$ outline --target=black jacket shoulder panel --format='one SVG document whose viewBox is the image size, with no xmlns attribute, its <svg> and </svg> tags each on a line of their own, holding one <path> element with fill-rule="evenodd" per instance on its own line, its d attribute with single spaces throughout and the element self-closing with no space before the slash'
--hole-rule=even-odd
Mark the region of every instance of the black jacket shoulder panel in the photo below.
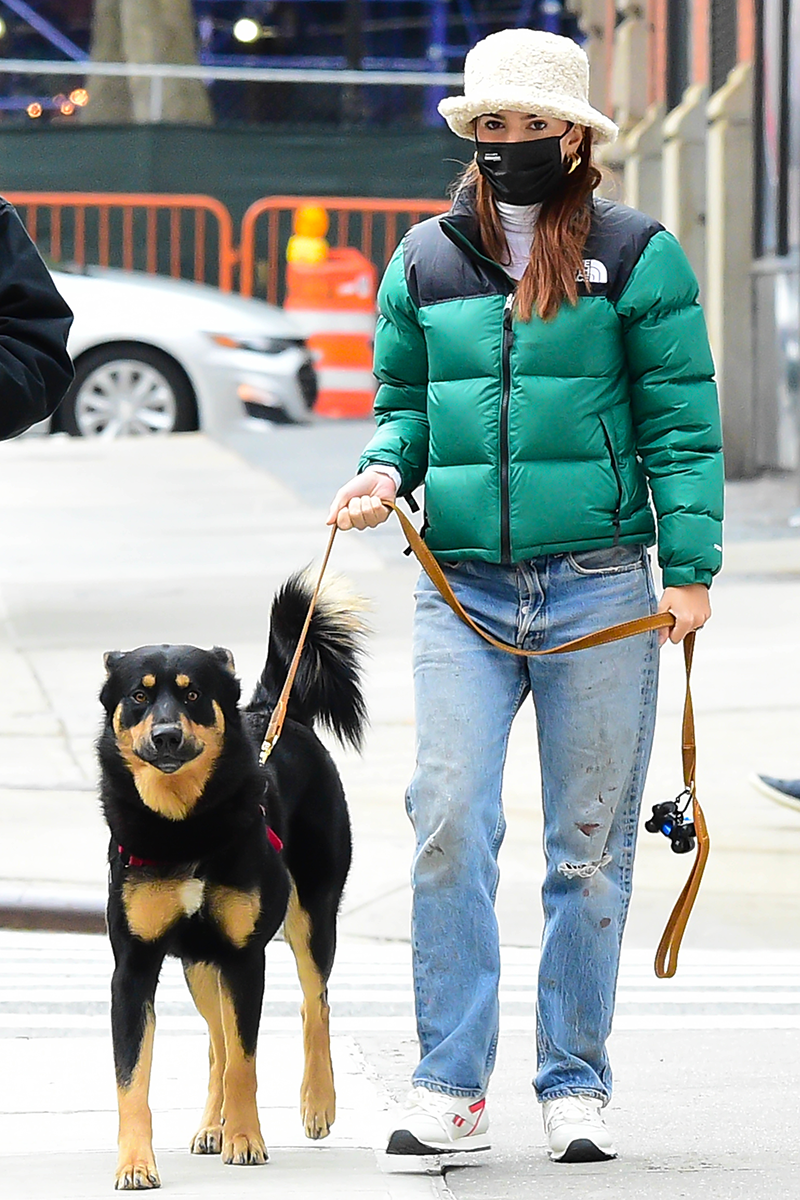
<svg viewBox="0 0 800 1200">
<path fill-rule="evenodd" d="M 430 218 L 409 229 L 403 241 L 405 276 L 411 300 L 419 307 L 449 300 L 491 295 L 508 292 L 511 286 L 501 268 L 483 258 L 474 244 L 475 229 L 462 227 L 465 217 L 447 214 L 443 217 Z"/>
<path fill-rule="evenodd" d="M 73 378 L 73 368 L 67 349 L 67 337 L 72 321 L 71 311 L 57 290 L 51 276 L 12 205 L 0 199 L 0 439 L 12 437 L 52 414 L 66 392 Z"/>
<path fill-rule="evenodd" d="M 509 293 L 513 285 L 500 266 L 489 261 L 482 251 L 477 223 L 468 195 L 460 194 L 450 212 L 441 217 L 430 218 L 409 229 L 403 241 L 405 275 L 410 296 L 417 308 L 447 300 Z M 590 286 L 579 285 L 581 295 L 604 296 L 613 304 L 619 299 L 642 252 L 654 234 L 665 228 L 659 222 L 643 213 L 618 203 L 596 198 L 592 202 L 592 221 L 584 252 L 584 267 Z"/>
<path fill-rule="evenodd" d="M 591 286 L 588 295 L 602 294 L 614 305 L 621 295 L 645 247 L 653 236 L 665 228 L 659 222 L 643 213 L 624 205 L 595 197 L 592 203 L 592 222 L 584 253 L 584 264 L 587 277 Z"/>
</svg>

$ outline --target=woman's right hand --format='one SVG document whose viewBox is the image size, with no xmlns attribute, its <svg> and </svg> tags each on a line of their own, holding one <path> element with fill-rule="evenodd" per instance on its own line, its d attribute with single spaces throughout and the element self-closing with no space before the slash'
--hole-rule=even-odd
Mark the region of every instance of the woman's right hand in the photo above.
<svg viewBox="0 0 800 1200">
<path fill-rule="evenodd" d="M 336 524 L 340 530 L 375 528 L 389 517 L 391 510 L 384 505 L 383 500 L 395 501 L 396 497 L 396 487 L 394 482 L 388 475 L 368 469 L 352 479 L 339 490 L 333 500 L 327 520 L 328 525 Z"/>
</svg>

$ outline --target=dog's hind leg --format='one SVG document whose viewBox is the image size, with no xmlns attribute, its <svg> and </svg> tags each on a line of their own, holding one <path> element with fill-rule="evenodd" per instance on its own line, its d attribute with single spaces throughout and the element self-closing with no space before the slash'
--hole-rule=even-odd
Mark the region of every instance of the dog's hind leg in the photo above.
<svg viewBox="0 0 800 1200">
<path fill-rule="evenodd" d="M 154 997 L 163 954 L 151 947 L 129 942 L 114 946 L 117 961 L 112 981 L 111 1021 L 117 1084 L 119 1120 L 118 1160 L 115 1181 L 117 1190 L 137 1190 L 161 1187 L 152 1146 L 152 1120 L 148 1097 L 155 1026 Z"/>
<path fill-rule="evenodd" d="M 329 1032 L 329 1007 L 327 999 L 327 979 L 333 959 L 335 936 L 336 905 L 312 905 L 312 913 L 303 906 L 293 886 L 284 926 L 285 936 L 294 954 L 303 995 L 302 1015 L 305 1064 L 301 1088 L 301 1116 L 306 1136 L 316 1140 L 327 1136 L 335 1119 L 335 1094 Z"/>
<path fill-rule="evenodd" d="M 261 1132 L 256 1103 L 256 1050 L 264 987 L 264 954 L 263 945 L 244 949 L 232 960 L 228 959 L 220 972 L 220 1004 L 225 1046 L 225 1064 L 223 1072 L 223 1093 L 222 1158 L 225 1163 L 240 1165 L 258 1165 L 267 1162 L 268 1154 Z"/>
<path fill-rule="evenodd" d="M 220 1154 L 222 1149 L 222 1111 L 224 1091 L 225 1043 L 220 994 L 219 969 L 206 963 L 184 963 L 184 974 L 197 1009 L 206 1022 L 209 1030 L 209 1082 L 207 1099 L 200 1125 L 191 1142 L 190 1151 L 196 1154 Z"/>
</svg>

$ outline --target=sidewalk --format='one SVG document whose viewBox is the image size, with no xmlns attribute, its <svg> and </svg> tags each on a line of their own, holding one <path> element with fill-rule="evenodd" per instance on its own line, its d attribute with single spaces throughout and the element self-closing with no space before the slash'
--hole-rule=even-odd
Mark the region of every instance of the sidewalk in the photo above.
<svg viewBox="0 0 800 1200">
<path fill-rule="evenodd" d="M 150 641 L 229 645 L 246 693 L 261 670 L 271 593 L 289 572 L 321 555 L 330 482 L 348 474 L 364 434 L 360 424 L 278 430 L 258 444 L 259 470 L 199 435 L 95 445 L 55 438 L 0 445 L 0 906 L 7 893 L 43 888 L 103 904 L 107 834 L 96 807 L 93 752 L 104 651 Z M 800 532 L 784 525 L 794 506 L 793 480 L 775 479 L 733 487 L 726 571 L 713 590 L 714 619 L 699 641 L 694 685 L 699 745 L 698 781 L 714 847 L 696 914 L 687 931 L 688 950 L 740 953 L 738 973 L 759 975 L 758 959 L 747 954 L 796 948 L 800 922 L 800 817 L 771 805 L 749 787 L 751 771 L 800 775 Z M 622 1029 L 615 1036 L 618 1124 L 627 1162 L 599 1175 L 594 1167 L 564 1174 L 546 1162 L 531 1094 L 531 1030 L 510 1027 L 503 1037 L 494 1090 L 498 1130 L 497 1152 L 481 1166 L 448 1169 L 447 1186 L 459 1197 L 522 1198 L 533 1181 L 545 1196 L 770 1196 L 795 1167 L 793 1054 L 799 1049 L 797 1029 Z M 372 602 L 372 655 L 366 676 L 372 726 L 364 756 L 334 751 L 345 781 L 354 825 L 355 862 L 341 912 L 342 956 L 407 941 L 411 841 L 401 799 L 413 760 L 413 707 L 408 652 L 416 566 L 401 554 L 401 537 L 393 523 L 370 535 L 340 536 L 333 562 Z M 295 1091 L 299 1035 L 289 1029 L 271 1036 L 261 1102 L 274 1162 L 263 1171 L 224 1172 L 225 1194 L 248 1195 L 272 1187 L 282 1196 L 446 1196 L 443 1179 L 425 1174 L 386 1174 L 387 1159 L 376 1155 L 387 1101 L 404 1090 L 414 1049 L 413 1033 L 335 1032 L 344 1117 L 328 1146 L 300 1145 L 288 1115 Z M 10 1199 L 107 1195 L 114 1134 L 108 1116 L 89 1119 L 90 1139 L 60 1117 L 48 1123 L 35 1114 L 70 1109 L 64 1071 L 53 1069 L 68 1052 L 87 1103 L 105 1088 L 102 1112 L 110 1113 L 107 1045 L 103 1037 L 0 1040 L 0 1077 L 24 1089 L 4 1093 L 4 1107 L 25 1113 L 2 1155 L 1 1179 L 14 1179 Z M 509 825 L 498 902 L 504 945 L 534 948 L 539 943 L 539 889 L 543 869 L 533 713 L 525 708 L 514 728 L 504 791 Z M 689 864 L 643 833 L 626 947 L 644 960 L 651 955 Z M 680 786 L 681 654 L 668 647 L 662 657 L 661 713 L 647 797 L 650 804 L 674 795 Z M 221 1165 L 186 1155 L 183 1093 L 175 1092 L 175 1123 L 161 1125 L 163 1187 L 178 1196 L 219 1195 Z M 164 1029 L 156 1049 L 167 1075 L 187 1044 Z M 62 1094 L 44 1089 L 45 1065 Z"/>
<path fill-rule="evenodd" d="M 261 668 L 271 594 L 288 572 L 320 555 L 325 540 L 323 494 L 328 497 L 330 477 L 346 473 L 365 430 L 340 424 L 282 431 L 261 443 L 291 481 L 310 480 L 310 505 L 281 482 L 198 435 L 99 446 L 58 438 L 0 446 L 0 507 L 16 515 L 0 527 L 0 664 L 6 686 L 0 695 L 0 811 L 6 836 L 0 844 L 0 897 L 33 881 L 64 889 L 93 889 L 102 904 L 106 837 L 92 790 L 103 651 L 165 639 L 231 646 L 246 693 Z M 700 790 L 715 843 L 700 905 L 690 924 L 690 945 L 787 945 L 800 921 L 800 820 L 764 800 L 747 783 L 749 772 L 800 774 L 800 640 L 796 635 L 800 574 L 771 570 L 800 556 L 800 533 L 781 526 L 776 516 L 754 540 L 729 542 L 729 566 L 713 590 L 714 618 L 700 639 L 695 671 Z M 407 938 L 410 834 L 400 798 L 413 765 L 413 702 L 408 662 L 415 565 L 401 554 L 400 530 L 391 522 L 375 533 L 339 537 L 332 562 L 371 601 L 374 632 L 367 684 L 372 726 L 364 756 L 336 750 L 354 819 L 356 856 L 342 911 L 342 933 L 360 937 Z M 512 734 L 505 793 L 509 825 L 498 904 L 505 940 L 514 945 L 538 943 L 541 822 L 535 784 L 537 765 L 533 713 L 526 705 Z M 628 943 L 653 947 L 687 867 L 659 838 L 642 835 Z M 682 697 L 682 657 L 669 646 L 662 657 L 660 718 L 647 795 L 650 804 L 675 794 L 679 786 L 679 726 Z M 735 485 L 731 490 L 742 517 L 732 532 L 750 534 L 767 486 L 773 510 L 792 509 L 791 483 L 781 480 Z M 42 856 L 40 832 L 57 851 Z"/>
<path fill-rule="evenodd" d="M 261 1169 L 227 1168 L 218 1159 L 194 1158 L 185 1147 L 199 1116 L 205 1089 L 206 1039 L 176 963 L 166 963 L 160 986 L 151 1098 L 156 1152 L 164 1194 L 191 1198 L 275 1194 L 300 1200 L 363 1197 L 373 1200 L 530 1200 L 530 1196 L 665 1200 L 770 1200 L 781 1192 L 793 1195 L 800 1157 L 796 1141 L 795 1056 L 800 1047 L 800 952 L 685 952 L 678 980 L 655 983 L 648 954 L 624 950 L 615 1027 L 611 1047 L 617 1085 L 609 1116 L 621 1156 L 615 1163 L 570 1168 L 548 1162 L 539 1113 L 530 1088 L 535 1020 L 537 956 L 533 950 L 504 950 L 499 1057 L 490 1095 L 492 1150 L 489 1154 L 418 1160 L 388 1159 L 381 1151 L 389 1101 L 404 1094 L 414 1057 L 413 1008 L 408 945 L 344 939 L 330 983 L 339 1114 L 331 1138 L 319 1144 L 304 1141 L 296 1105 L 301 1057 L 297 1010 L 301 999 L 289 950 L 273 941 L 267 955 L 267 989 L 259 1043 L 260 1113 L 271 1162 Z M 0 1104 L 6 1136 L 0 1149 L 3 1195 L 14 1200 L 92 1200 L 109 1194 L 114 1169 L 115 1107 L 107 1008 L 110 951 L 103 936 L 0 933 Z"/>
<path fill-rule="evenodd" d="M 208 1043 L 203 1022 L 192 1008 L 178 963 L 166 963 L 157 995 L 157 1028 L 150 1101 L 153 1112 L 154 1144 L 164 1193 L 175 1197 L 264 1196 L 265 1189 L 285 1200 L 351 1200 L 425 1200 L 446 1195 L 433 1159 L 410 1177 L 381 1155 L 389 1101 L 385 1090 L 367 1067 L 354 1035 L 340 1032 L 332 1041 L 338 1112 L 334 1129 L 326 1141 L 312 1144 L 304 1138 L 299 1116 L 299 1081 L 302 1070 L 299 1006 L 301 997 L 289 948 L 277 942 L 270 947 L 268 1007 L 291 1010 L 292 1016 L 274 1017 L 266 1011 L 259 1044 L 260 1107 L 263 1133 L 270 1151 L 270 1161 L 263 1169 L 227 1167 L 216 1157 L 191 1156 L 187 1145 L 198 1123 L 206 1092 Z M 107 1002 L 112 957 L 105 937 L 0 932 L 0 1077 L 4 1082 L 0 1104 L 5 1133 L 0 1153 L 0 1179 L 6 1200 L 99 1200 L 113 1192 L 117 1116 Z"/>
</svg>

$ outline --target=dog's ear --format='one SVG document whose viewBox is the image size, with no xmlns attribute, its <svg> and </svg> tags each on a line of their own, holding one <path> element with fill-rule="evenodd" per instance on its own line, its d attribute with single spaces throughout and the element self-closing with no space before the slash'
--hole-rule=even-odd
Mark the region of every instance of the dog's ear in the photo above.
<svg viewBox="0 0 800 1200">
<path fill-rule="evenodd" d="M 126 655 L 122 652 L 118 651 L 108 651 L 103 656 L 103 661 L 106 673 L 106 679 L 101 690 L 99 698 L 101 703 L 110 715 L 113 704 L 111 677 L 114 670 Z"/>
<path fill-rule="evenodd" d="M 108 651 L 103 656 L 103 661 L 107 676 L 111 673 L 123 658 L 125 657 L 124 652 L 116 651 Z"/>
<path fill-rule="evenodd" d="M 233 654 L 230 650 L 218 646 L 214 646 L 211 651 L 212 654 L 231 675 L 235 675 L 236 671 Z"/>
</svg>

